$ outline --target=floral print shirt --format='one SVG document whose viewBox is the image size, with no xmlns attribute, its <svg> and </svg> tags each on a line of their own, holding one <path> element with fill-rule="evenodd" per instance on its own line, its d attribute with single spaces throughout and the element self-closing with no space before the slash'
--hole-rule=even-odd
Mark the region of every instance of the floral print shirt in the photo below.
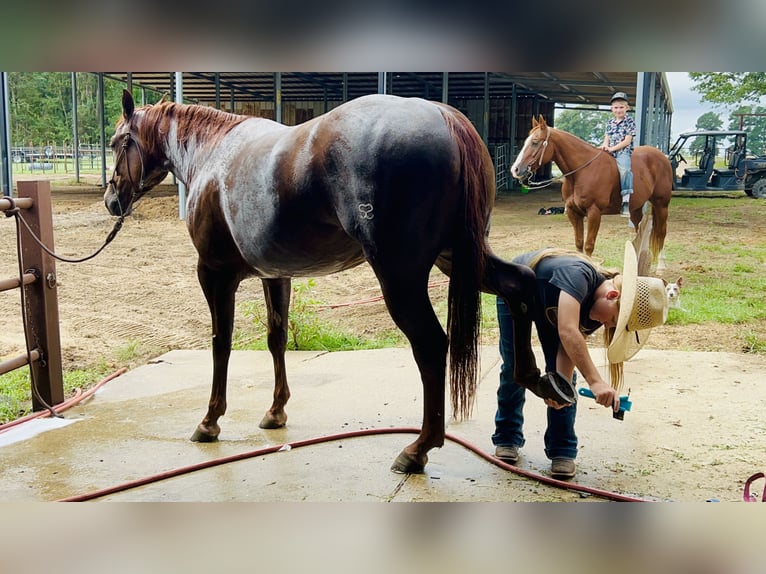
<svg viewBox="0 0 766 574">
<path fill-rule="evenodd" d="M 623 141 L 627 135 L 631 135 L 635 140 L 636 130 L 636 125 L 634 119 L 631 117 L 626 115 L 621 122 L 617 122 L 616 118 L 612 118 L 608 120 L 606 128 L 606 135 L 608 138 L 610 146 L 614 146 Z M 632 154 L 634 145 L 632 140 L 631 144 L 625 149 Z"/>
</svg>

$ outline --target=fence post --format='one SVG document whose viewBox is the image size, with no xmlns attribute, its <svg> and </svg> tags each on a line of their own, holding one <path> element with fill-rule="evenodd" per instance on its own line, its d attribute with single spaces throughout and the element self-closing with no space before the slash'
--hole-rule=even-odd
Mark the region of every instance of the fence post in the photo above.
<svg viewBox="0 0 766 574">
<path fill-rule="evenodd" d="M 23 225 L 21 228 L 21 241 L 25 270 L 34 270 L 41 279 L 27 286 L 26 296 L 28 305 L 28 344 L 30 349 L 40 348 L 42 352 L 41 359 L 29 365 L 40 397 L 50 405 L 55 405 L 64 401 L 61 350 L 60 345 L 57 279 L 54 259 L 40 248 Z M 17 184 L 18 196 L 32 198 L 34 205 L 23 214 L 32 231 L 49 250 L 54 251 L 50 182 L 46 181 L 19 181 Z M 33 392 L 33 411 L 39 411 L 45 408 L 36 398 Z"/>
</svg>

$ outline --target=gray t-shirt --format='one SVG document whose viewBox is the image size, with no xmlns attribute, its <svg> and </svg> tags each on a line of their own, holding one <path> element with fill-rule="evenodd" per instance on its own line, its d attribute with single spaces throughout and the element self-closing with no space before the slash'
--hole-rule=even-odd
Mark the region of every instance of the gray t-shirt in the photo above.
<svg viewBox="0 0 766 574">
<path fill-rule="evenodd" d="M 536 321 L 538 328 L 542 327 L 540 319 L 544 319 L 544 323 L 557 330 L 557 323 L 558 303 L 560 292 L 564 291 L 577 300 L 581 304 L 579 325 L 581 332 L 587 335 L 591 334 L 602 325 L 589 317 L 594 300 L 594 294 L 599 285 L 605 281 L 605 277 L 590 264 L 576 257 L 568 256 L 551 256 L 540 261 L 534 270 L 537 279 L 538 291 L 538 300 L 540 304 L 536 310 Z M 532 252 L 519 255 L 512 262 L 527 265 L 540 252 Z"/>
</svg>

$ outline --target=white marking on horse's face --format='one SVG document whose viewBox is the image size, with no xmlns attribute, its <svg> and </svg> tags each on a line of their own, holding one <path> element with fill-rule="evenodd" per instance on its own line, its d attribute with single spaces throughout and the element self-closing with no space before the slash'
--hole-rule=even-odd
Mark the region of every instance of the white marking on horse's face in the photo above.
<svg viewBox="0 0 766 574">
<path fill-rule="evenodd" d="M 520 164 L 521 159 L 524 157 L 532 139 L 531 133 L 526 139 L 523 146 L 521 150 L 518 154 L 511 168 L 511 173 L 514 178 L 519 179 L 519 175 L 518 168 Z"/>
</svg>

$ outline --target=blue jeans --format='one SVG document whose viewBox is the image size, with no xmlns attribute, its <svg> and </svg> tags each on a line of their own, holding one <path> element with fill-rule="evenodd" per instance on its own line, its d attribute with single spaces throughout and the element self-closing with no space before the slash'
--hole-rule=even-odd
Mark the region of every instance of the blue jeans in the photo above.
<svg viewBox="0 0 766 574">
<path fill-rule="evenodd" d="M 633 191 L 633 176 L 631 168 L 631 157 L 632 155 L 629 149 L 623 149 L 615 152 L 615 157 L 620 177 L 621 193 L 623 201 L 628 201 L 630 195 Z"/>
<path fill-rule="evenodd" d="M 523 434 L 523 411 L 526 389 L 514 382 L 513 375 L 514 368 L 513 321 L 505 301 L 497 297 L 497 311 L 500 335 L 499 351 L 503 361 L 500 373 L 500 384 L 497 392 L 498 406 L 495 417 L 495 433 L 491 436 L 494 445 L 523 447 L 525 440 Z M 574 430 L 576 404 L 559 410 L 548 407 L 547 412 L 547 427 L 544 438 L 546 456 L 551 459 L 560 457 L 574 459 L 577 453 L 577 437 Z M 543 349 L 546 371 L 556 371 L 556 356 L 561 343 L 554 328 L 535 323 Z"/>
</svg>

